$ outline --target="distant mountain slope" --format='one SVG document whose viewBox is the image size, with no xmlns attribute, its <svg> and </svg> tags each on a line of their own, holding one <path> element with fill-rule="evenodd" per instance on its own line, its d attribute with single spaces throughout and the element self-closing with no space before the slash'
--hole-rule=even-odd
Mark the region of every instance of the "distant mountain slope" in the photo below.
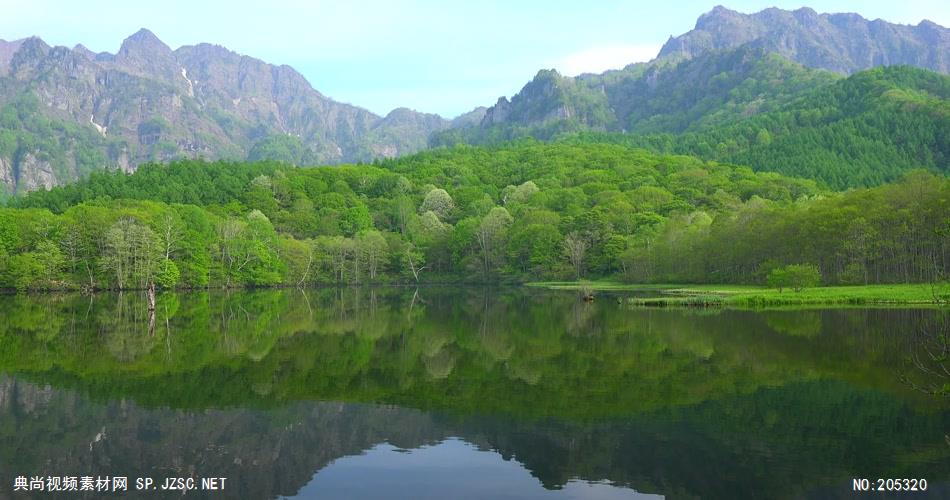
<svg viewBox="0 0 950 500">
<path fill-rule="evenodd" d="M 83 47 L 50 47 L 38 38 L 10 42 L 0 41 L 0 192 L 12 193 L 71 181 L 94 169 L 109 168 L 131 170 L 144 161 L 196 156 L 245 159 L 253 149 L 277 141 L 299 143 L 299 154 L 283 159 L 321 163 L 350 162 L 405 154 L 423 148 L 430 133 L 451 126 L 447 119 L 400 108 L 383 118 L 361 108 L 333 101 L 312 88 L 304 77 L 288 66 L 276 66 L 209 44 L 182 47 L 173 51 L 153 34 L 143 29 L 126 39 L 116 54 L 96 54 Z"/>
<path fill-rule="evenodd" d="M 758 170 L 776 171 L 786 175 L 818 179 L 835 188 L 876 185 L 896 179 L 909 170 L 921 167 L 950 173 L 950 77 L 904 65 L 864 71 L 812 92 L 776 110 L 723 126 L 681 135 L 586 134 L 569 141 L 598 142 L 617 142 L 663 152 L 695 155 L 703 158 L 748 165 Z"/>
<path fill-rule="evenodd" d="M 734 49 L 715 51 L 693 59 L 665 59 L 631 65 L 622 70 L 610 71 L 600 75 L 582 75 L 575 78 L 563 76 L 553 70 L 543 70 L 509 101 L 503 97 L 487 111 L 479 125 L 450 130 L 437 134 L 431 142 L 436 145 L 460 142 L 491 143 L 526 136 L 549 139 L 568 132 L 584 130 L 623 131 L 635 133 L 680 132 L 731 122 L 759 113 L 772 110 L 812 89 L 834 82 L 838 77 L 830 72 L 805 68 L 759 48 L 741 47 Z"/>
<path fill-rule="evenodd" d="M 776 53 L 806 66 L 848 74 L 873 67 L 889 65 L 910 65 L 942 73 L 950 73 L 950 30 L 929 21 L 923 21 L 915 26 L 892 24 L 879 19 L 870 21 L 856 14 L 819 14 L 807 7 L 793 11 L 771 8 L 747 15 L 718 6 L 699 18 L 694 29 L 683 35 L 670 39 L 660 51 L 659 57 L 683 56 L 689 58 L 714 50 L 733 48 L 745 45 L 757 47 Z"/>
<path fill-rule="evenodd" d="M 9 70 L 9 65 L 13 56 L 19 48 L 23 41 L 23 40 L 8 42 L 0 39 L 0 76 L 5 76 Z"/>
<path fill-rule="evenodd" d="M 823 180 L 834 187 L 874 185 L 898 178 L 906 170 L 919 167 L 947 171 L 950 152 L 946 83 L 950 64 L 950 31 L 927 20 L 914 27 L 869 20 L 855 14 L 820 14 L 806 7 L 793 12 L 772 8 L 749 16 L 719 6 L 698 19 L 696 29 L 668 41 L 655 60 L 596 75 L 565 77 L 552 70 L 542 71 L 509 100 L 501 97 L 478 124 L 436 132 L 429 142 L 434 146 L 462 143 L 491 144 L 527 137 L 549 140 L 585 133 L 583 140 L 615 140 L 656 150 L 699 155 L 704 158 L 746 164 L 755 168 Z M 864 70 L 889 65 L 888 70 Z M 841 82 L 841 74 L 856 74 Z"/>
<path fill-rule="evenodd" d="M 834 81 L 834 77 L 819 70 L 848 74 L 877 66 L 910 65 L 942 73 L 950 73 L 950 30 L 925 20 L 915 27 L 888 23 L 880 20 L 868 21 L 856 14 L 819 14 L 806 7 L 793 12 L 772 8 L 748 16 L 719 6 L 700 17 L 694 30 L 668 41 L 655 60 L 596 75 L 585 74 L 575 78 L 565 77 L 552 70 L 543 70 L 509 101 L 503 97 L 487 111 L 479 126 L 463 131 L 451 131 L 435 136 L 433 145 L 461 142 L 492 142 L 525 136 L 547 139 L 564 133 L 585 130 L 600 130 L 645 133 L 694 131 L 707 126 L 724 124 L 778 107 L 803 92 Z"/>
<path fill-rule="evenodd" d="M 98 169 L 134 170 L 141 162 L 200 156 L 210 159 L 275 159 L 298 164 L 353 162 L 398 156 L 432 146 L 466 143 L 486 144 L 526 137 L 548 140 L 579 132 L 607 132 L 652 136 L 638 142 L 750 164 L 760 169 L 773 167 L 825 179 L 833 185 L 863 185 L 890 178 L 914 163 L 945 170 L 946 150 L 927 149 L 944 144 L 929 127 L 941 124 L 928 107 L 944 99 L 939 92 L 918 93 L 901 82 L 892 82 L 896 91 L 908 90 L 911 104 L 883 106 L 895 96 L 879 96 L 873 87 L 862 88 L 870 106 L 896 122 L 881 124 L 871 115 L 861 115 L 861 126 L 821 130 L 847 135 L 849 143 L 827 138 L 802 140 L 815 148 L 811 160 L 794 167 L 790 159 L 756 155 L 773 153 L 782 141 L 817 133 L 829 123 L 797 122 L 793 133 L 748 121 L 778 111 L 849 74 L 875 66 L 905 64 L 944 73 L 950 72 L 950 31 L 927 20 L 912 27 L 865 19 L 855 14 L 819 14 L 806 8 L 791 12 L 772 8 L 749 16 L 719 6 L 699 18 L 695 29 L 666 43 L 656 60 L 597 75 L 565 77 L 553 70 L 543 70 L 517 94 L 451 120 L 398 107 L 384 117 L 321 95 L 292 67 L 271 65 L 208 43 L 173 50 L 146 29 L 127 38 L 116 54 L 94 53 L 84 47 L 51 47 L 37 38 L 0 43 L 0 197 L 72 181 Z M 745 134 L 751 122 L 780 141 L 742 151 L 749 139 L 719 137 L 713 129 Z M 842 172 L 864 172 L 853 178 L 837 178 L 819 165 L 824 161 Z M 688 134 L 681 141 L 656 134 Z M 921 110 L 920 117 L 906 111 L 910 105 Z M 837 116 L 819 107 L 822 118 Z"/>
</svg>

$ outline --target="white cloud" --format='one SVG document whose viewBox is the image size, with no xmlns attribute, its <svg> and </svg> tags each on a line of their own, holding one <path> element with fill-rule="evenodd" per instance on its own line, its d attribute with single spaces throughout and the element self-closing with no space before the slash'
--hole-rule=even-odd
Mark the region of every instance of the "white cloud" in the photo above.
<svg viewBox="0 0 950 500">
<path fill-rule="evenodd" d="M 554 67 L 563 74 L 569 76 L 574 76 L 584 73 L 600 73 L 610 69 L 619 69 L 631 63 L 648 61 L 656 57 L 662 45 L 658 44 L 641 44 L 637 45 L 610 45 L 593 47 L 567 55 L 555 63 Z"/>
</svg>

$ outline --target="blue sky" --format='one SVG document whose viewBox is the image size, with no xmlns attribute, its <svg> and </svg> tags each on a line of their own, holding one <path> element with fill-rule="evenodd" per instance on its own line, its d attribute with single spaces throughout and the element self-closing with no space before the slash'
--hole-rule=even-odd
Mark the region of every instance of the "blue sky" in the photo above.
<svg viewBox="0 0 950 500">
<path fill-rule="evenodd" d="M 0 0 L 0 38 L 11 40 L 37 34 L 51 44 L 71 46 L 81 43 L 96 51 L 115 52 L 125 37 L 146 26 L 172 47 L 208 41 L 272 63 L 291 65 L 307 77 L 316 89 L 337 100 L 358 105 L 383 115 L 398 105 L 451 117 L 480 105 L 492 105 L 499 96 L 512 96 L 541 68 L 555 68 L 564 73 L 597 72 L 652 58 L 667 38 L 691 30 L 698 16 L 714 7 L 717 1 L 589 1 L 485 0 L 465 2 L 423 0 L 411 1 L 278 1 L 263 2 L 180 0 L 153 2 L 77 0 Z M 856 12 L 867 17 L 914 25 L 925 18 L 950 27 L 950 2 L 945 0 L 825 1 L 805 4 L 800 1 L 719 1 L 729 8 L 748 13 L 772 6 L 793 9 L 806 5 L 820 12 Z"/>
</svg>

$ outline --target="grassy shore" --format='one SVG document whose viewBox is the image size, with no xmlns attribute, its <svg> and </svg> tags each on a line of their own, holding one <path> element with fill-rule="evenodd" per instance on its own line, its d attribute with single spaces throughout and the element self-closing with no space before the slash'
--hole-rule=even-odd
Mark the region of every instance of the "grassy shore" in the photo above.
<svg viewBox="0 0 950 500">
<path fill-rule="evenodd" d="M 933 287 L 929 284 L 911 284 L 819 287 L 807 289 L 797 292 L 787 289 L 781 292 L 776 289 L 747 285 L 725 285 L 629 284 L 607 281 L 586 282 L 537 282 L 528 285 L 552 289 L 569 290 L 586 288 L 593 291 L 618 292 L 656 292 L 656 297 L 634 297 L 625 299 L 631 304 L 649 306 L 697 306 L 701 307 L 734 306 L 828 305 L 883 305 L 950 304 L 950 284 L 943 284 Z"/>
<path fill-rule="evenodd" d="M 679 288 L 683 288 L 683 285 L 660 284 L 630 284 L 611 281 L 552 281 L 548 282 L 531 282 L 526 284 L 526 286 L 557 290 L 581 290 L 584 286 L 594 291 L 639 291 L 666 290 Z"/>
</svg>

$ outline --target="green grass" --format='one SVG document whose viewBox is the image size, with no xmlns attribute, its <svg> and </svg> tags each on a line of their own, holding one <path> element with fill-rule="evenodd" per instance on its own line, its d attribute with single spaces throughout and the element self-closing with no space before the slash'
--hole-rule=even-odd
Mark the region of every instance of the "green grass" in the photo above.
<svg viewBox="0 0 950 500">
<path fill-rule="evenodd" d="M 787 289 L 781 292 L 775 289 L 761 287 L 710 285 L 693 286 L 670 290 L 666 293 L 691 296 L 702 294 L 712 294 L 724 297 L 729 304 L 753 306 L 768 305 L 848 304 L 931 304 L 950 301 L 950 285 L 944 284 L 934 288 L 927 284 L 900 284 L 892 285 L 840 286 L 811 288 L 798 292 Z"/>
<path fill-rule="evenodd" d="M 909 284 L 821 287 L 805 289 L 799 292 L 787 289 L 779 293 L 777 289 L 751 285 L 721 285 L 629 284 L 607 281 L 587 282 L 546 282 L 532 283 L 528 285 L 563 290 L 581 289 L 584 285 L 595 291 L 657 291 L 659 297 L 631 298 L 627 301 L 633 305 L 656 306 L 753 306 L 810 305 L 877 305 L 950 304 L 950 284 L 942 284 L 932 288 L 930 284 Z"/>
<path fill-rule="evenodd" d="M 595 291 L 640 291 L 663 290 L 682 288 L 684 285 L 668 284 L 631 284 L 602 280 L 596 281 L 564 281 L 534 282 L 526 283 L 524 286 L 544 288 L 554 290 L 579 290 L 586 286 Z"/>
<path fill-rule="evenodd" d="M 723 296 L 717 295 L 705 295 L 672 296 L 640 298 L 627 298 L 627 304 L 652 307 L 667 307 L 671 306 L 686 307 L 720 307 L 726 305 L 727 301 Z"/>
</svg>

